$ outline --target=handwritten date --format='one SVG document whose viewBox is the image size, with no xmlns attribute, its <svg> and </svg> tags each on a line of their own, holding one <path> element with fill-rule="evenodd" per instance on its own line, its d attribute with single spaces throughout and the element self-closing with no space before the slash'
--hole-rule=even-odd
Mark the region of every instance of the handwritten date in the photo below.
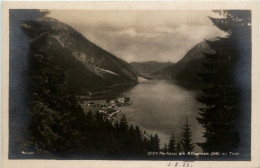
<svg viewBox="0 0 260 168">
<path fill-rule="evenodd" d="M 189 168 L 187 167 L 193 167 L 191 163 L 189 162 L 168 162 L 170 163 L 166 166 L 170 167 L 174 167 L 187 168 L 185 167 Z"/>
</svg>

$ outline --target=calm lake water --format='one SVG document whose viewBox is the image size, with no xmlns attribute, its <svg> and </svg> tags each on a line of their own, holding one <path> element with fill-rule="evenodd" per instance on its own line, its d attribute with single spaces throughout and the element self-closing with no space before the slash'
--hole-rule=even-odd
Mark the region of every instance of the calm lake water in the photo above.
<svg viewBox="0 0 260 168">
<path fill-rule="evenodd" d="M 125 114 L 129 123 L 134 125 L 138 125 L 142 131 L 146 131 L 148 133 L 157 133 L 161 141 L 161 145 L 162 147 L 166 141 L 168 143 L 170 136 L 172 132 L 174 133 L 177 140 L 178 140 L 183 127 L 186 122 L 186 117 L 188 117 L 189 122 L 191 126 L 193 133 L 193 142 L 195 143 L 203 141 L 202 137 L 202 133 L 203 129 L 198 123 L 196 119 L 198 115 L 198 103 L 195 98 L 197 93 L 190 91 L 186 90 L 183 88 L 174 84 L 173 82 L 164 80 L 153 80 L 149 81 L 140 83 L 134 87 L 125 92 L 120 95 L 123 96 L 128 96 L 133 100 L 133 104 L 129 106 L 118 107 L 122 112 L 118 115 L 119 120 L 123 114 Z M 194 150 L 200 151 L 198 147 Z"/>
</svg>

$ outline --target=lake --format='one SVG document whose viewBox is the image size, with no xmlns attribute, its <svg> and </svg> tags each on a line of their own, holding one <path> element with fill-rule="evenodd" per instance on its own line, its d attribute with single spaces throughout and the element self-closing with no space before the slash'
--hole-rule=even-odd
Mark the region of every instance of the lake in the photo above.
<svg viewBox="0 0 260 168">
<path fill-rule="evenodd" d="M 174 133 L 177 140 L 179 139 L 183 127 L 186 122 L 186 117 L 187 117 L 193 133 L 193 143 L 202 142 L 202 133 L 203 129 L 198 123 L 196 119 L 198 115 L 198 108 L 199 104 L 196 100 L 196 92 L 190 91 L 183 88 L 175 84 L 171 81 L 163 80 L 150 80 L 148 81 L 139 83 L 139 84 L 125 92 L 121 93 L 120 97 L 121 96 L 126 97 L 130 97 L 133 102 L 133 104 L 129 106 L 118 107 L 122 112 L 118 116 L 119 120 L 123 114 L 125 114 L 129 123 L 134 125 L 138 125 L 142 131 L 146 131 L 149 135 L 150 133 L 154 134 L 157 133 L 160 139 L 161 148 L 164 144 L 164 143 L 169 141 L 172 132 Z M 197 146 L 194 150 L 201 151 Z"/>
</svg>

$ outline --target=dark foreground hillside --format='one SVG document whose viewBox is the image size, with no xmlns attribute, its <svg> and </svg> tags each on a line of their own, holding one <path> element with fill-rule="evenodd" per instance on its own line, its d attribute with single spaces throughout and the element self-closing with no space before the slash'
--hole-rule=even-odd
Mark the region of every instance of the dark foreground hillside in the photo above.
<svg viewBox="0 0 260 168">
<path fill-rule="evenodd" d="M 112 89 L 122 85 L 128 87 L 138 82 L 137 76 L 138 74 L 130 65 L 99 47 L 89 41 L 71 27 L 53 19 L 44 17 L 48 13 L 37 10 L 10 10 L 10 93 L 9 103 L 10 108 L 9 115 L 10 130 L 9 159 L 26 158 L 55 158 L 64 157 L 69 158 L 76 154 L 82 155 L 89 158 L 96 155 L 103 156 L 108 156 L 108 153 L 115 155 L 119 154 L 115 148 L 118 144 L 122 144 L 121 140 L 125 140 L 127 133 L 129 129 L 127 123 L 124 123 L 127 127 L 120 131 L 117 130 L 108 123 L 98 114 L 89 121 L 90 115 L 86 116 L 83 111 L 76 94 L 88 94 L 95 91 Z M 114 146 L 108 143 L 115 140 Z M 90 151 L 93 148 L 97 149 L 94 153 Z M 96 142 L 96 146 L 93 146 L 92 142 Z M 143 149 L 137 153 L 144 153 Z M 119 140 L 115 134 L 120 135 Z M 28 152 L 33 154 L 29 156 Z"/>
</svg>

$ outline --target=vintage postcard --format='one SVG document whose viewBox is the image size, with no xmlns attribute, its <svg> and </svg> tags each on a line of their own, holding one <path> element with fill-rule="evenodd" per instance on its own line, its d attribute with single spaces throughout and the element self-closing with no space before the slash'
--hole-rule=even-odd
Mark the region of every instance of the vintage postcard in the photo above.
<svg viewBox="0 0 260 168">
<path fill-rule="evenodd" d="M 2 10 L 2 155 L 2 168 L 19 167 L 152 167 L 214 167 L 255 168 L 260 167 L 259 120 L 259 58 L 259 2 L 171 2 L 4 2 Z"/>
</svg>

